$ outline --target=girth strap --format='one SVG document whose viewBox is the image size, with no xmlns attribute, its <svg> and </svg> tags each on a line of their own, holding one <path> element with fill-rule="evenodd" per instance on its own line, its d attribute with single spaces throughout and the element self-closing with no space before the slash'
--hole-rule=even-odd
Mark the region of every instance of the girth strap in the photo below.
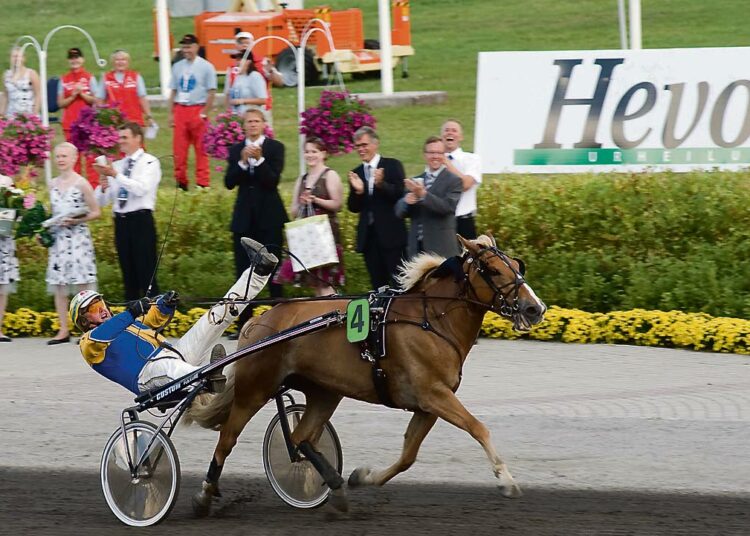
<svg viewBox="0 0 750 536">
<path fill-rule="evenodd" d="M 373 361 L 372 371 L 372 376 L 375 389 L 381 402 L 388 407 L 397 408 L 397 407 L 390 396 L 387 385 L 387 377 L 385 371 L 380 367 L 379 360 Z"/>
</svg>

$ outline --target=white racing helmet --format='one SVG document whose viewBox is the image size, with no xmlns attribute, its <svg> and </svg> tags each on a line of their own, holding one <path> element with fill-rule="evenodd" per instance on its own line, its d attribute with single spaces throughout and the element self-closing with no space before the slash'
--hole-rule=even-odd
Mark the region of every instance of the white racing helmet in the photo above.
<svg viewBox="0 0 750 536">
<path fill-rule="evenodd" d="M 72 322 L 80 329 L 84 332 L 88 330 L 88 325 L 83 323 L 85 312 L 89 305 L 98 299 L 102 299 L 102 294 L 92 290 L 83 290 L 76 294 L 71 300 L 69 308 L 69 312 Z"/>
</svg>

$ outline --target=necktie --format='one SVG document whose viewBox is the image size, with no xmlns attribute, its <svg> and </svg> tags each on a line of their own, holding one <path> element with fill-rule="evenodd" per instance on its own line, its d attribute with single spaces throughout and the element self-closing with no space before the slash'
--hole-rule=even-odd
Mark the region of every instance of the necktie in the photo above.
<svg viewBox="0 0 750 536">
<path fill-rule="evenodd" d="M 369 164 L 365 164 L 364 168 L 364 172 L 365 178 L 367 182 L 367 187 L 370 197 L 373 193 L 374 186 L 373 171 L 373 167 Z M 370 225 L 374 224 L 374 215 L 371 209 L 368 212 L 368 222 Z"/>
<path fill-rule="evenodd" d="M 430 188 L 436 179 L 435 175 L 431 173 L 427 173 L 425 179 L 425 188 L 428 189 Z"/>
<path fill-rule="evenodd" d="M 449 154 L 448 157 L 449 160 L 454 160 L 454 158 L 452 154 Z"/>
<path fill-rule="evenodd" d="M 127 202 L 128 196 L 128 192 L 125 188 L 121 186 L 118 192 L 118 205 L 121 210 Z M 126 161 L 123 174 L 126 178 L 130 177 L 135 161 L 128 157 Z"/>
<path fill-rule="evenodd" d="M 368 190 L 371 195 L 373 193 L 374 185 L 373 168 L 371 164 L 367 164 L 365 170 L 366 168 L 366 172 L 365 174 L 368 184 Z"/>
</svg>

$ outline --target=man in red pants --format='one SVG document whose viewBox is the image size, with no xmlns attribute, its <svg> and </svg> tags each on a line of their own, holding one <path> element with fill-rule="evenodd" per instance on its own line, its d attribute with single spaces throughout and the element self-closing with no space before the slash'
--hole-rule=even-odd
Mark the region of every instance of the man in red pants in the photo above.
<svg viewBox="0 0 750 536">
<path fill-rule="evenodd" d="M 85 70 L 84 65 L 85 60 L 80 48 L 75 47 L 68 50 L 67 55 L 70 70 L 61 77 L 61 82 L 58 86 L 57 102 L 62 111 L 62 124 L 65 140 L 71 142 L 70 130 L 72 125 L 79 116 L 83 109 L 94 104 L 96 91 L 96 82 L 95 77 Z M 86 177 L 94 188 L 99 184 L 99 177 L 93 168 L 94 156 L 81 154 L 79 160 L 75 163 L 74 171 L 81 175 L 81 159 L 86 159 Z"/>
<path fill-rule="evenodd" d="M 175 63 L 172 68 L 171 87 L 172 91 L 169 102 L 169 123 L 173 129 L 173 151 L 175 158 L 175 177 L 178 187 L 184 190 L 188 190 L 187 167 L 188 146 L 192 145 L 195 151 L 196 169 L 196 185 L 201 188 L 208 188 L 210 183 L 209 159 L 203 148 L 203 138 L 208 120 L 209 112 L 212 107 L 217 86 L 217 77 L 215 69 L 211 63 L 198 56 L 199 46 L 197 36 L 187 33 L 180 41 L 183 59 Z"/>
</svg>

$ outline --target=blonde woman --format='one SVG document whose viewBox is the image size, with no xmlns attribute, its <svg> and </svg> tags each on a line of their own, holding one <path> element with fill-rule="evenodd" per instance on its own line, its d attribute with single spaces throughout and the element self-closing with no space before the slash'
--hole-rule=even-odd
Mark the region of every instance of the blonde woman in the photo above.
<svg viewBox="0 0 750 536">
<path fill-rule="evenodd" d="M 5 92 L 0 101 L 0 116 L 14 117 L 19 114 L 31 114 L 40 115 L 40 80 L 36 71 L 24 65 L 25 59 L 23 52 L 19 47 L 14 47 L 11 52 L 10 61 L 10 69 L 6 70 L 3 77 Z"/>
<path fill-rule="evenodd" d="M 78 158 L 78 152 L 75 146 L 65 141 L 54 148 L 54 159 L 60 175 L 50 181 L 50 197 L 53 218 L 60 218 L 53 228 L 54 243 L 49 249 L 48 265 L 46 279 L 48 290 L 54 297 L 55 306 L 60 322 L 60 328 L 56 336 L 46 344 L 53 345 L 70 342 L 70 329 L 68 323 L 68 297 L 83 290 L 95 290 L 97 281 L 96 263 L 93 242 L 86 222 L 96 219 L 100 216 L 100 209 L 96 201 L 93 188 L 88 181 L 73 170 Z"/>
</svg>

